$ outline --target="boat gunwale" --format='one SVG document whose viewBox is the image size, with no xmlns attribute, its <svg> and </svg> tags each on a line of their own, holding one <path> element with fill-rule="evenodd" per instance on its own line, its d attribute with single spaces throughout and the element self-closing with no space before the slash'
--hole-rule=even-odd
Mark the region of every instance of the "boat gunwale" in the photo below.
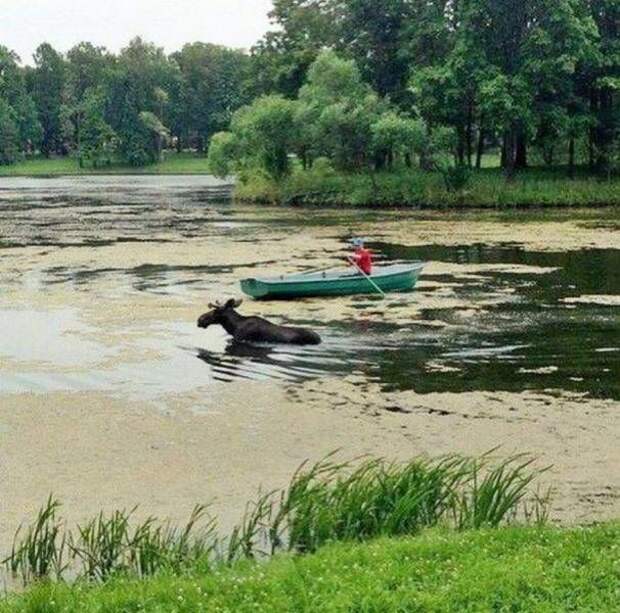
<svg viewBox="0 0 620 613">
<path fill-rule="evenodd" d="M 295 273 L 292 275 L 287 275 L 283 278 L 278 277 L 250 278 L 241 280 L 241 284 L 249 282 L 260 283 L 267 285 L 309 284 L 320 283 L 321 284 L 355 280 L 355 281 L 367 279 L 364 275 L 352 275 L 336 277 L 324 277 L 312 278 L 312 275 L 322 273 Z M 401 268 L 396 271 L 390 271 L 386 270 L 383 273 L 367 275 L 371 279 L 383 279 L 391 277 L 410 274 L 421 271 L 427 263 L 422 262 L 411 265 L 395 264 L 383 269 L 394 268 Z"/>
</svg>

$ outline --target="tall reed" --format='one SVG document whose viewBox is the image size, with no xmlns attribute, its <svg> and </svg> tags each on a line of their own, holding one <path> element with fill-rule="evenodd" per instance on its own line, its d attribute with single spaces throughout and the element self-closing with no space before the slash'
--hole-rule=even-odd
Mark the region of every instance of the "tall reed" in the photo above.
<svg viewBox="0 0 620 613">
<path fill-rule="evenodd" d="M 152 575 L 162 570 L 179 573 L 201 561 L 207 561 L 215 553 L 218 543 L 216 531 L 216 519 L 208 515 L 208 506 L 196 504 L 185 526 L 178 527 L 168 522 L 161 524 L 153 516 L 137 526 L 128 540 L 128 565 L 132 572 L 140 576 Z"/>
<path fill-rule="evenodd" d="M 534 459 L 524 454 L 520 454 L 500 462 L 497 466 L 489 467 L 489 455 L 469 461 L 469 474 L 468 487 L 457 494 L 454 509 L 456 525 L 459 529 L 489 527 L 497 527 L 502 521 L 516 516 L 521 509 L 527 519 L 528 515 L 527 499 L 529 485 L 546 469 L 532 470 Z M 544 504 L 544 500 L 533 494 L 529 503 L 536 515 L 540 516 L 541 512 L 536 509 Z"/>
<path fill-rule="evenodd" d="M 15 534 L 10 555 L 2 562 L 8 569 L 14 577 L 20 576 L 24 585 L 37 580 L 52 578 L 61 578 L 67 566 L 65 558 L 66 551 L 67 537 L 63 522 L 57 516 L 57 512 L 62 504 L 51 495 L 39 511 L 35 520 L 23 534 L 21 525 Z"/>
<path fill-rule="evenodd" d="M 326 542 L 340 540 L 362 540 L 381 535 L 413 535 L 422 529 L 442 523 L 451 524 L 460 529 L 487 526 L 495 527 L 503 522 L 518 518 L 527 519 L 525 503 L 543 505 L 544 501 L 533 497 L 528 488 L 532 481 L 543 471 L 532 467 L 533 460 L 516 455 L 491 467 L 489 455 L 474 460 L 453 455 L 436 460 L 417 458 L 403 465 L 372 459 L 353 464 L 332 462 L 330 457 L 296 474 L 281 499 L 267 532 L 273 551 L 284 548 L 302 553 L 315 550 Z"/>
<path fill-rule="evenodd" d="M 454 455 L 436 459 L 417 457 L 403 465 L 374 458 L 341 463 L 331 454 L 313 465 L 303 464 L 293 476 L 288 488 L 260 495 L 256 502 L 247 505 L 245 516 L 226 539 L 220 539 L 216 532 L 216 523 L 203 505 L 197 505 L 182 528 L 151 516 L 140 522 L 135 517 L 136 509 L 99 515 L 69 532 L 57 518 L 58 502 L 51 496 L 25 535 L 18 529 L 11 554 L 3 563 L 15 574 L 21 574 L 24 583 L 43 578 L 61 578 L 69 566 L 74 577 L 103 582 L 117 573 L 143 577 L 163 571 L 178 573 L 199 567 L 208 569 L 214 564 L 229 564 L 238 560 L 265 557 L 284 551 L 311 553 L 329 541 L 365 540 L 380 536 L 414 535 L 422 529 L 440 524 L 463 530 L 496 526 L 513 521 L 544 523 L 548 517 L 549 496 L 531 492 L 532 483 L 545 469 L 535 468 L 532 458 L 520 454 L 494 463 L 490 454 L 474 459 Z"/>
</svg>

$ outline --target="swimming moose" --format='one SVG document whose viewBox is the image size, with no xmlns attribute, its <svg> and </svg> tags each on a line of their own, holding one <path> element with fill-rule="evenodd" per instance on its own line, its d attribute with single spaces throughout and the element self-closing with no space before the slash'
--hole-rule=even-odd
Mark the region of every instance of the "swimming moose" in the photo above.
<svg viewBox="0 0 620 613">
<path fill-rule="evenodd" d="M 218 302 L 209 305 L 210 311 L 202 315 L 198 320 L 198 327 L 207 329 L 210 325 L 219 324 L 232 336 L 235 341 L 265 343 L 281 343 L 303 345 L 314 345 L 322 343 L 319 335 L 312 331 L 304 328 L 277 325 L 259 317 L 243 317 L 234 310 L 242 304 L 242 300 L 229 299 L 224 305 Z"/>
</svg>

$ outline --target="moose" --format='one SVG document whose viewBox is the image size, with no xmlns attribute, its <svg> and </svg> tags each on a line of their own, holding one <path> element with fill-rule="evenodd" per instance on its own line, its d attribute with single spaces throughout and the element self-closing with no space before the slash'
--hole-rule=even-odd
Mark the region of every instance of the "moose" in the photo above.
<svg viewBox="0 0 620 613">
<path fill-rule="evenodd" d="M 259 317 L 244 317 L 235 311 L 242 303 L 242 299 L 231 299 L 224 303 L 217 302 L 209 305 L 210 311 L 202 315 L 198 320 L 198 327 L 205 329 L 214 324 L 220 325 L 232 336 L 235 341 L 244 342 L 269 343 L 280 343 L 302 345 L 316 345 L 321 343 L 321 338 L 317 333 L 305 328 L 277 325 Z"/>
</svg>

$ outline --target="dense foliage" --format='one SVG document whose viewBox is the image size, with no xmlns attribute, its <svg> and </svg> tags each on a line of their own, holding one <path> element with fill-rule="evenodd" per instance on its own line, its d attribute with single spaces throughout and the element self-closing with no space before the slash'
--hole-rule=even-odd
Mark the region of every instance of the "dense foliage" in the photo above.
<svg viewBox="0 0 620 613">
<path fill-rule="evenodd" d="M 484 152 L 497 151 L 508 176 L 529 165 L 565 165 L 572 177 L 578 165 L 605 176 L 617 169 L 620 146 L 620 4 L 615 0 L 462 0 L 274 0 L 271 16 L 274 27 L 249 53 L 196 42 L 167 57 L 162 50 L 137 38 L 117 55 L 84 42 L 62 55 L 45 42 L 35 52 L 33 66 L 22 67 L 14 54 L 0 46 L 0 162 L 5 164 L 35 153 L 73 155 L 84 165 L 99 167 L 115 160 L 138 167 L 159 160 L 163 148 L 206 150 L 214 134 L 230 129 L 232 137 L 215 139 L 214 162 L 218 171 L 255 168 L 278 181 L 289 173 L 293 154 L 304 168 L 322 157 L 341 170 L 380 169 L 416 164 L 428 169 L 442 165 L 437 153 L 446 153 L 458 166 L 481 167 Z M 467 176 L 461 168 L 454 176 Z"/>
<path fill-rule="evenodd" d="M 325 47 L 336 50 L 341 56 L 355 61 L 364 79 L 382 99 L 387 97 L 397 110 L 411 117 L 421 117 L 429 126 L 446 125 L 456 132 L 454 153 L 458 163 L 480 167 L 483 150 L 491 145 L 501 148 L 502 164 L 509 174 L 530 161 L 567 164 L 572 175 L 576 163 L 585 163 L 592 169 L 607 174 L 618 159 L 620 115 L 620 42 L 619 38 L 620 4 L 614 0 L 465 0 L 457 3 L 450 0 L 390 0 L 382 3 L 371 0 L 274 0 L 273 19 L 280 27 L 255 48 L 254 56 L 264 91 L 294 97 L 303 86 L 308 69 Z"/>
<path fill-rule="evenodd" d="M 320 53 L 309 68 L 306 83 L 301 87 L 297 100 L 291 100 L 278 95 L 260 96 L 250 105 L 241 108 L 234 114 L 229 132 L 216 134 L 210 153 L 212 171 L 222 175 L 233 171 L 240 173 L 242 180 L 255 171 L 263 172 L 269 179 L 279 182 L 290 173 L 292 153 L 305 169 L 311 169 L 318 160 L 320 168 L 332 167 L 340 171 L 392 168 L 396 162 L 411 167 L 415 157 L 422 168 L 438 166 L 441 151 L 449 151 L 453 142 L 452 131 L 444 126 L 433 126 L 419 117 L 411 117 L 401 112 L 386 98 L 381 98 L 363 79 L 355 61 L 342 59 L 334 51 L 326 50 Z"/>
<path fill-rule="evenodd" d="M 45 43 L 39 46 L 33 58 L 34 66 L 21 67 L 17 55 L 0 46 L 0 164 L 8 164 L 38 152 L 45 156 L 74 154 L 81 166 L 97 168 L 117 161 L 136 167 L 158 161 L 164 148 L 173 145 L 179 150 L 186 148 L 202 149 L 213 133 L 226 127 L 234 110 L 250 99 L 246 93 L 250 57 L 245 53 L 208 44 L 194 43 L 168 57 L 160 48 L 136 38 L 116 56 L 87 42 L 76 45 L 64 56 Z"/>
</svg>

